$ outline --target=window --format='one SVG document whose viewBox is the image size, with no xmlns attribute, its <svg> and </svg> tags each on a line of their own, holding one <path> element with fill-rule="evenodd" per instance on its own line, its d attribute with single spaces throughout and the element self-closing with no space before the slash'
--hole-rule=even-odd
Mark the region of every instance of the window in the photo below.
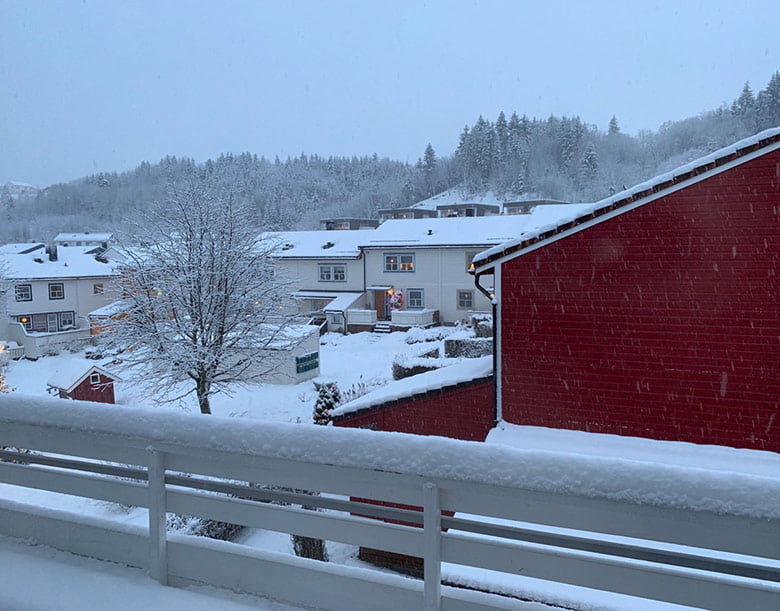
<svg viewBox="0 0 780 611">
<path fill-rule="evenodd" d="M 98 385 L 101 381 L 101 377 L 99 373 L 92 373 L 90 376 L 90 384 L 94 385 Z"/>
<path fill-rule="evenodd" d="M 346 266 L 342 264 L 329 265 L 321 264 L 319 266 L 319 280 L 325 282 L 342 282 L 346 281 Z"/>
<path fill-rule="evenodd" d="M 457 290 L 457 308 L 459 309 L 468 310 L 473 309 L 474 301 L 474 291 L 470 290 Z"/>
<path fill-rule="evenodd" d="M 17 302 L 32 301 L 32 291 L 31 284 L 20 284 L 15 286 L 15 294 Z"/>
<path fill-rule="evenodd" d="M 472 263 L 474 258 L 479 252 L 480 251 L 470 251 L 465 253 L 466 261 L 465 260 L 466 265 L 466 269 L 467 271 L 473 269 Z"/>
<path fill-rule="evenodd" d="M 407 309 L 422 309 L 424 306 L 424 289 L 407 289 Z"/>
<path fill-rule="evenodd" d="M 32 315 L 24 315 L 22 316 L 16 316 L 16 320 L 23 325 L 26 330 L 32 330 Z"/>
<path fill-rule="evenodd" d="M 66 330 L 71 328 L 75 328 L 75 321 L 74 312 L 60 312 L 60 330 Z"/>
<path fill-rule="evenodd" d="M 48 287 L 49 291 L 49 300 L 55 300 L 64 299 L 64 287 L 63 283 L 49 283 Z"/>
<path fill-rule="evenodd" d="M 319 367 L 319 352 L 314 352 L 296 358 L 296 372 L 299 374 L 313 370 Z"/>
<path fill-rule="evenodd" d="M 384 254 L 385 268 L 384 266 L 385 272 L 414 272 L 415 262 L 415 254 Z"/>
<path fill-rule="evenodd" d="M 102 295 L 104 292 L 104 285 L 101 283 L 95 283 L 97 284 L 93 284 L 93 295 Z"/>
</svg>

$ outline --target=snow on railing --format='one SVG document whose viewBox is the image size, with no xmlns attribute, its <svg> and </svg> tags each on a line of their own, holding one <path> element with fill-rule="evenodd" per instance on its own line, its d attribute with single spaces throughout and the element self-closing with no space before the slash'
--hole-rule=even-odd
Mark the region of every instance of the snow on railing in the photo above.
<svg viewBox="0 0 780 611">
<path fill-rule="evenodd" d="M 769 478 L 543 452 L 529 452 L 449 439 L 306 425 L 281 424 L 94 405 L 10 394 L 0 397 L 0 445 L 32 449 L 34 454 L 0 453 L 0 482 L 149 508 L 149 530 L 0 500 L 0 533 L 32 538 L 69 551 L 148 568 L 160 582 L 194 580 L 321 608 L 357 608 L 370 599 L 373 608 L 523 608 L 517 599 L 441 585 L 441 563 L 509 573 L 708 608 L 772 608 L 780 596 L 780 481 Z M 305 560 L 225 542 L 165 533 L 165 512 L 197 516 L 423 558 L 425 574 L 423 583 L 358 568 Z M 474 587 L 468 576 L 448 579 Z M 359 503 L 356 498 L 372 499 L 392 505 Z M 321 491 L 322 497 L 289 491 Z M 511 592 L 522 598 L 522 583 Z"/>
</svg>

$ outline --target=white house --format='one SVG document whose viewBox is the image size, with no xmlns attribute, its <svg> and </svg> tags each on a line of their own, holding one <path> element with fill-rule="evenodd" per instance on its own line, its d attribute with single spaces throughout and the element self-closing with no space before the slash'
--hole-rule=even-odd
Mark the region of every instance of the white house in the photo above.
<svg viewBox="0 0 780 611">
<path fill-rule="evenodd" d="M 113 237 L 113 233 L 102 233 L 85 232 L 81 233 L 61 233 L 56 236 L 54 241 L 57 246 L 84 246 L 99 247 L 106 251 L 110 247 Z"/>
<path fill-rule="evenodd" d="M 9 287 L 0 303 L 0 337 L 13 341 L 24 347 L 26 356 L 36 358 L 64 344 L 89 338 L 90 329 L 86 317 L 88 313 L 115 300 L 110 284 L 117 274 L 116 264 L 96 255 L 93 246 L 44 247 L 40 244 L 21 249 L 21 245 L 7 245 L 0 248 L 0 267 Z"/>
<path fill-rule="evenodd" d="M 562 206 L 540 206 L 525 215 L 388 220 L 374 230 L 285 232 L 268 235 L 279 241 L 280 248 L 276 255 L 280 270 L 291 281 L 293 298 L 298 300 L 304 312 L 321 312 L 326 316 L 331 330 L 373 328 L 377 323 L 398 327 L 452 323 L 469 317 L 470 312 L 491 310 L 490 300 L 475 287 L 473 277 L 467 272 L 473 257 L 481 251 L 544 226 L 553 216 L 560 217 Z M 584 204 L 568 204 L 572 211 L 588 206 Z"/>
<path fill-rule="evenodd" d="M 376 230 L 370 229 L 356 230 L 327 230 L 266 233 L 261 236 L 262 240 L 275 242 L 278 246 L 274 255 L 282 281 L 289 282 L 296 310 L 302 313 L 325 313 L 326 308 L 330 306 L 331 330 L 344 316 L 344 312 L 362 297 L 365 290 L 364 267 L 360 245 Z"/>
</svg>

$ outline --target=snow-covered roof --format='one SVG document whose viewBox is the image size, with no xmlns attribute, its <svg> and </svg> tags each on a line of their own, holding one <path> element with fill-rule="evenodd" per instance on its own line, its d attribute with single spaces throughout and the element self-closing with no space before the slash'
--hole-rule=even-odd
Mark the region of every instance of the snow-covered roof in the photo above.
<svg viewBox="0 0 780 611">
<path fill-rule="evenodd" d="M 67 393 L 71 392 L 85 379 L 94 372 L 96 372 L 115 381 L 122 381 L 117 375 L 107 370 L 99 365 L 94 361 L 82 358 L 74 358 L 65 363 L 55 371 L 47 382 L 47 385 L 54 388 L 63 390 Z"/>
<path fill-rule="evenodd" d="M 84 232 L 82 233 L 60 233 L 55 238 L 55 242 L 85 241 L 98 242 L 105 242 L 111 240 L 114 234 L 110 233 L 100 233 Z"/>
<path fill-rule="evenodd" d="M 122 299 L 114 302 L 97 309 L 89 312 L 88 316 L 103 317 L 109 317 L 113 315 L 124 311 L 131 307 L 132 303 L 129 299 Z"/>
<path fill-rule="evenodd" d="M 275 251 L 273 256 L 282 259 L 307 258 L 327 259 L 336 258 L 350 258 L 354 259 L 360 257 L 360 245 L 368 240 L 367 236 L 373 233 L 375 229 L 363 229 L 361 230 L 321 230 L 278 232 L 269 232 L 261 235 L 261 241 L 273 241 L 279 243 L 279 248 Z"/>
<path fill-rule="evenodd" d="M 581 204 L 582 208 L 575 211 L 563 206 L 550 206 L 552 212 L 561 213 L 549 215 L 545 222 L 537 223 L 536 227 L 504 243 L 486 250 L 475 257 L 474 262 L 478 269 L 508 255 L 513 254 L 552 236 L 579 230 L 585 222 L 615 210 L 617 214 L 662 196 L 667 189 L 677 187 L 683 183 L 689 184 L 708 177 L 710 171 L 716 171 L 728 163 L 739 159 L 757 150 L 770 146 L 773 150 L 780 147 L 780 127 L 776 127 L 761 132 L 639 184 L 592 204 Z"/>
<path fill-rule="evenodd" d="M 437 206 L 469 203 L 474 204 L 501 205 L 503 200 L 497 197 L 493 191 L 488 191 L 482 195 L 470 196 L 465 196 L 458 187 L 448 190 L 416 203 L 410 207 L 434 210 L 436 210 Z"/>
<path fill-rule="evenodd" d="M 370 238 L 362 244 L 366 247 L 424 247 L 447 246 L 476 246 L 480 247 L 500 244 L 533 230 L 549 218 L 543 209 L 550 208 L 555 209 L 557 214 L 564 213 L 575 214 L 588 205 L 581 204 L 570 204 L 555 206 L 538 206 L 532 215 L 521 215 L 415 219 L 395 219 L 387 220 L 370 234 Z"/>
<path fill-rule="evenodd" d="M 0 268 L 4 267 L 6 276 L 13 279 L 22 279 L 26 280 L 55 278 L 60 279 L 86 277 L 104 277 L 116 275 L 116 263 L 98 261 L 94 254 L 89 254 L 93 247 L 58 246 L 57 251 L 57 261 L 50 261 L 48 255 L 42 250 L 24 254 L 16 254 L 0 253 Z"/>
<path fill-rule="evenodd" d="M 329 303 L 324 309 L 325 312 L 344 312 L 360 298 L 362 297 L 363 293 L 343 293 L 338 296 Z"/>
<path fill-rule="evenodd" d="M 9 243 L 11 244 L 0 245 L 0 255 L 11 254 L 24 254 L 38 250 L 46 249 L 44 243 Z"/>
<path fill-rule="evenodd" d="M 485 377 L 492 373 L 493 361 L 492 355 L 473 359 L 465 359 L 460 363 L 398 380 L 342 405 L 332 411 L 332 416 L 339 416 L 380 405 L 389 402 L 436 390 Z"/>
</svg>

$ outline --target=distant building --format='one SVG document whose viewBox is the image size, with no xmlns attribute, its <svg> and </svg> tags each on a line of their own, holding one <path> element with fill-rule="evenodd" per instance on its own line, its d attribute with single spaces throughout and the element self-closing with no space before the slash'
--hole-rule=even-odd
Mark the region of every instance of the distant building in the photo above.
<svg viewBox="0 0 780 611">
<path fill-rule="evenodd" d="M 458 217 L 479 217 L 484 216 L 499 215 L 501 211 L 500 205 L 475 203 L 456 203 L 452 204 L 437 205 L 436 209 L 438 216 L 443 218 Z"/>
<path fill-rule="evenodd" d="M 351 230 L 370 229 L 375 228 L 379 225 L 379 221 L 375 219 L 359 218 L 329 218 L 329 219 L 320 219 L 320 229 L 328 231 L 335 230 Z"/>
<path fill-rule="evenodd" d="M 522 214 L 529 214 L 536 206 L 543 205 L 565 205 L 570 202 L 548 199 L 536 199 L 534 200 L 508 201 L 502 203 L 503 210 L 503 214 L 509 215 Z"/>
<path fill-rule="evenodd" d="M 98 247 L 107 250 L 110 246 L 114 235 L 110 233 L 98 233 L 84 232 L 82 233 L 61 233 L 56 236 L 54 240 L 55 244 L 59 246 L 77 246 Z"/>
<path fill-rule="evenodd" d="M 402 219 L 434 218 L 438 216 L 437 211 L 427 208 L 409 207 L 403 208 L 391 208 L 378 210 L 378 213 L 381 220 Z"/>
</svg>

